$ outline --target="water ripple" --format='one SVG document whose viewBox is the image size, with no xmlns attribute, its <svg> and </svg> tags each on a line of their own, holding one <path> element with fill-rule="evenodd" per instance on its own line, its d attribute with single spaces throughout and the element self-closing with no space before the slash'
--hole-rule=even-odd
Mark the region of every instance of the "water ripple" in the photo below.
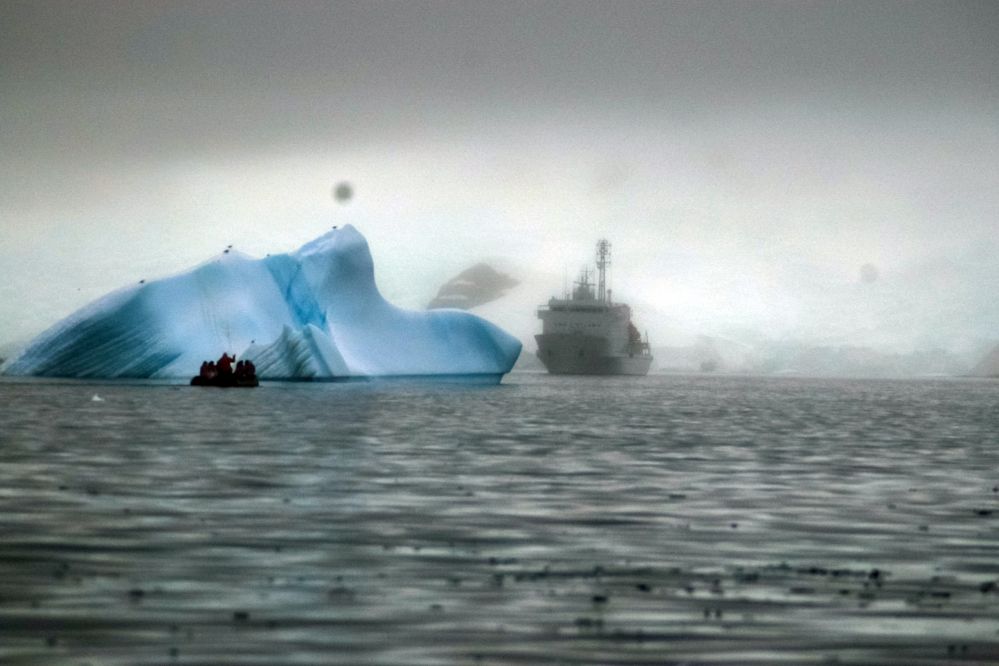
<svg viewBox="0 0 999 666">
<path fill-rule="evenodd" d="M 254 391 L 222 391 L 157 384 L 9 381 L 0 383 L 0 662 L 7 664 L 766 664 L 775 663 L 910 664 L 999 663 L 999 384 L 974 381 L 898 382 L 699 377 L 594 380 L 515 374 L 498 388 L 389 384 L 266 385 Z"/>
</svg>

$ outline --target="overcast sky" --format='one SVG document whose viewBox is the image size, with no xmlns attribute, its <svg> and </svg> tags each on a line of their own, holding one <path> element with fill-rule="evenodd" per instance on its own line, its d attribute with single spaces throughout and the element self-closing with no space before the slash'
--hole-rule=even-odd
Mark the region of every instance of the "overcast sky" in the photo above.
<svg viewBox="0 0 999 666">
<path fill-rule="evenodd" d="M 231 244 L 252 255 L 291 250 L 336 224 L 355 223 L 372 245 L 379 285 L 389 298 L 409 308 L 424 305 L 442 281 L 478 259 L 496 256 L 537 280 L 537 303 L 590 256 L 598 235 L 613 241 L 615 294 L 634 303 L 652 330 L 760 336 L 912 348 L 999 339 L 999 7 L 996 3 L 706 2 L 673 3 L 505 2 L 58 2 L 0 2 L 0 343 L 26 338 L 118 285 L 180 271 Z M 329 190 L 340 179 L 353 182 L 357 196 L 346 206 L 334 205 Z"/>
</svg>

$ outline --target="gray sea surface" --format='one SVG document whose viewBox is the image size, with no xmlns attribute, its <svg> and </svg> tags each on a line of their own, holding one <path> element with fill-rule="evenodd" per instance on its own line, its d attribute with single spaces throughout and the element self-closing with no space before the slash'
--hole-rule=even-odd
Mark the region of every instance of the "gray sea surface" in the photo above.
<svg viewBox="0 0 999 666">
<path fill-rule="evenodd" d="M 0 381 L 0 665 L 266 664 L 999 664 L 999 383 L 973 380 L 862 381 L 700 376 L 573 378 L 514 373 L 496 387 L 428 383 L 266 384 L 257 389 L 213 389 L 140 382 Z"/>
</svg>

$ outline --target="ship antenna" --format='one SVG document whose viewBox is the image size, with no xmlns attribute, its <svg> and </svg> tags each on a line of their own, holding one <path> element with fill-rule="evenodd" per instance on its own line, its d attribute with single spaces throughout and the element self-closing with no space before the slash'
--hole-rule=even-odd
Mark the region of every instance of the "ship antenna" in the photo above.
<svg viewBox="0 0 999 666">
<path fill-rule="evenodd" d="M 598 297 L 601 302 L 606 302 L 607 298 L 607 283 L 606 276 L 607 268 L 610 264 L 610 243 L 605 239 L 600 239 L 597 244 L 597 266 L 599 274 L 598 283 Z"/>
</svg>

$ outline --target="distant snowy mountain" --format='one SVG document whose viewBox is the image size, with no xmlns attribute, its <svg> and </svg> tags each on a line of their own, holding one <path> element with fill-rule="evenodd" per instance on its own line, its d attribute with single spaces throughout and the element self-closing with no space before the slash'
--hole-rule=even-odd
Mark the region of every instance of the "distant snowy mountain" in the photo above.
<svg viewBox="0 0 999 666">
<path fill-rule="evenodd" d="M 508 289 L 519 284 L 517 280 L 485 263 L 479 263 L 463 271 L 443 285 L 428 306 L 428 309 L 447 308 L 469 309 L 492 301 L 504 295 Z"/>
<path fill-rule="evenodd" d="M 365 238 L 351 226 L 321 236 L 292 253 L 255 259 L 230 250 L 181 275 L 126 287 L 95 301 L 44 332 L 0 368 L 4 374 L 104 378 L 186 378 L 196 375 L 201 363 L 229 351 L 254 360 L 262 378 L 328 378 L 346 376 L 431 375 L 489 375 L 497 378 L 511 369 L 521 350 L 521 343 L 495 325 L 469 313 L 452 311 L 415 312 L 398 309 L 381 298 L 374 281 L 374 266 Z"/>
<path fill-rule="evenodd" d="M 763 345 L 757 348 L 755 362 L 747 369 L 756 374 L 781 374 L 805 376 L 850 377 L 878 377 L 891 378 L 910 377 L 955 376 L 967 373 L 968 364 L 959 356 L 946 350 L 938 349 L 915 350 L 903 353 L 878 350 L 870 347 L 850 345 L 814 345 L 790 341 Z"/>
<path fill-rule="evenodd" d="M 670 372 L 744 372 L 750 365 L 754 350 L 750 345 L 719 337 L 700 335 L 689 345 L 659 346 L 653 348 L 656 370 Z"/>
</svg>

